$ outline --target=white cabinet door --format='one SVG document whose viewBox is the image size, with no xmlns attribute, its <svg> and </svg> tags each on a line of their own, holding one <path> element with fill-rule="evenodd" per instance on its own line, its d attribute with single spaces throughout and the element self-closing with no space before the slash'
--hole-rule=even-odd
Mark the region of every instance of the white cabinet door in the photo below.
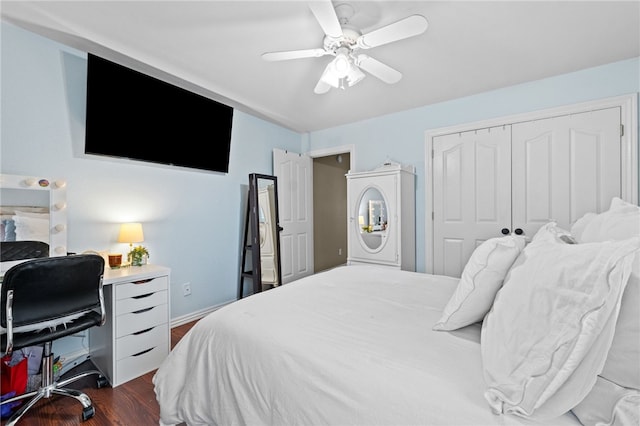
<svg viewBox="0 0 640 426">
<path fill-rule="evenodd" d="M 483 241 L 491 237 L 500 236 L 503 228 L 510 229 L 511 219 L 511 172 L 510 125 L 440 136 L 433 139 L 433 187 L 434 273 L 459 277 L 468 259 L 475 248 Z"/>
<path fill-rule="evenodd" d="M 399 172 L 390 173 L 370 176 L 348 177 L 348 193 L 349 219 L 348 226 L 349 250 L 348 255 L 349 261 L 377 263 L 395 266 L 400 266 L 398 242 L 400 238 L 399 233 L 401 229 L 398 214 Z M 362 200 L 366 198 L 370 189 L 377 190 L 385 210 L 384 216 L 387 220 L 388 225 L 386 230 L 377 230 L 371 233 L 363 232 L 358 219 L 362 214 Z"/>
<path fill-rule="evenodd" d="M 278 189 L 279 218 L 282 229 L 280 236 L 282 282 L 287 283 L 314 273 L 313 256 L 312 161 L 309 156 L 277 149 L 273 150 L 273 166 L 274 174 L 277 178 Z"/>
<path fill-rule="evenodd" d="M 542 225 L 551 220 L 556 221 L 561 228 L 570 229 L 571 224 L 588 212 L 600 212 L 608 209 L 612 197 L 621 197 L 620 107 L 606 109 L 515 124 L 512 128 L 513 172 L 513 229 L 523 229 L 525 237 L 531 238 Z"/>
</svg>

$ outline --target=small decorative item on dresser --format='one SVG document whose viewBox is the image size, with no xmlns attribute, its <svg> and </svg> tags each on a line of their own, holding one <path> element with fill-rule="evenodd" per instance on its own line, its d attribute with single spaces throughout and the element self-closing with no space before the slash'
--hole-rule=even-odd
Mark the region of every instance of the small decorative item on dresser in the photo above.
<svg viewBox="0 0 640 426">
<path fill-rule="evenodd" d="M 141 266 L 147 263 L 147 260 L 149 256 L 148 250 L 144 246 L 140 246 L 134 247 L 128 254 L 128 260 L 132 266 Z"/>
<path fill-rule="evenodd" d="M 110 267 L 113 268 L 118 268 L 121 266 L 122 262 L 122 254 L 108 254 L 108 262 Z"/>
</svg>

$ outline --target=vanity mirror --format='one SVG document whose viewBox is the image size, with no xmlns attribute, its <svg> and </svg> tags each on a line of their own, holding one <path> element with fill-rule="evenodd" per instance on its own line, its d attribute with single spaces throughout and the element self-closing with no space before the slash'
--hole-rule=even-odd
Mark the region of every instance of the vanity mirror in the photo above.
<svg viewBox="0 0 640 426">
<path fill-rule="evenodd" d="M 362 195 L 359 204 L 359 213 L 360 237 L 362 241 L 368 248 L 373 250 L 381 248 L 386 236 L 386 231 L 388 223 L 386 213 L 387 209 L 383 196 L 378 189 L 369 186 Z"/>
<path fill-rule="evenodd" d="M 62 180 L 52 180 L 41 177 L 0 174 L 0 246 L 1 250 L 0 265 L 0 270 L 2 274 L 12 266 L 30 258 L 66 255 L 67 251 L 66 182 Z"/>
</svg>

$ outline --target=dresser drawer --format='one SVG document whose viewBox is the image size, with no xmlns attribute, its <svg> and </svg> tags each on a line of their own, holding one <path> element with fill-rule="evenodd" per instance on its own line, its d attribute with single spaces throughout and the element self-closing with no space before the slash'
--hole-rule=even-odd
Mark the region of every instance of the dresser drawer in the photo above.
<svg viewBox="0 0 640 426">
<path fill-rule="evenodd" d="M 115 289 L 116 300 L 139 296 L 161 290 L 168 290 L 168 276 L 162 276 L 155 278 L 118 284 Z"/>
<path fill-rule="evenodd" d="M 116 383 L 121 384 L 134 378 L 158 368 L 167 355 L 168 353 L 168 347 L 161 346 L 157 346 L 147 351 L 126 357 L 116 362 Z"/>
<path fill-rule="evenodd" d="M 168 303 L 168 295 L 167 290 L 163 290 L 127 298 L 116 301 L 116 314 L 119 316 L 123 314 L 139 311 L 151 307 Z"/>
<path fill-rule="evenodd" d="M 129 357 L 155 347 L 163 347 L 168 349 L 169 334 L 168 325 L 166 322 L 155 327 L 121 337 L 116 340 L 116 360 L 118 361 L 124 358 Z"/>
<path fill-rule="evenodd" d="M 138 311 L 123 314 L 116 317 L 116 338 L 144 330 L 168 322 L 168 304 L 161 304 L 163 305 L 158 305 Z"/>
</svg>

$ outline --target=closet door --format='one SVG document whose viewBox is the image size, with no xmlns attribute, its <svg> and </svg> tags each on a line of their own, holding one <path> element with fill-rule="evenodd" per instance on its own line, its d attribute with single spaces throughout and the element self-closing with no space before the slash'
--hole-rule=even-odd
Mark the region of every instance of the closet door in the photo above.
<svg viewBox="0 0 640 426">
<path fill-rule="evenodd" d="M 475 248 L 486 239 L 502 235 L 500 230 L 505 229 L 510 233 L 511 217 L 511 134 L 510 125 L 435 137 L 433 141 L 433 187 L 434 273 L 451 276 L 459 277 L 468 259 Z"/>
<path fill-rule="evenodd" d="M 620 107 L 606 109 L 514 124 L 512 128 L 513 186 L 512 192 L 513 230 L 522 229 L 525 236 L 531 238 L 543 223 L 553 220 L 562 228 L 569 229 L 572 223 L 587 212 L 599 212 L 608 209 L 612 197 L 621 195 Z"/>
</svg>

